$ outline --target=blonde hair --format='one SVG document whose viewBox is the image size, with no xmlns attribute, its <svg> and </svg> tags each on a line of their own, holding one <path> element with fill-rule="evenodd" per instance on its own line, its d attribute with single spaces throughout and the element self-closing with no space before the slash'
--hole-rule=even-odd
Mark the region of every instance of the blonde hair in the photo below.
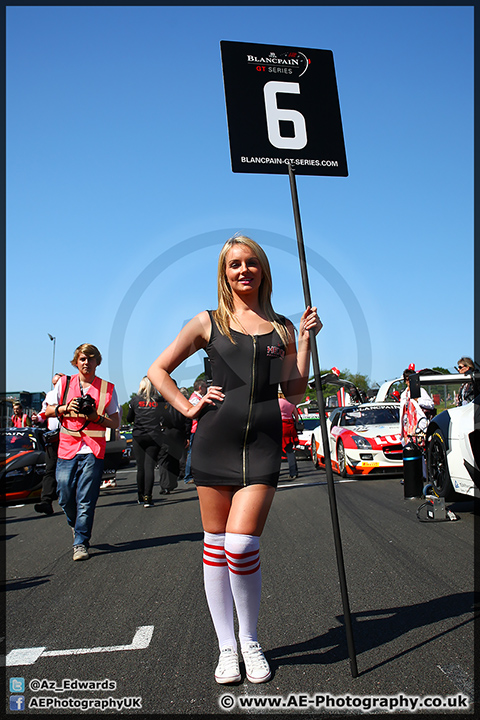
<svg viewBox="0 0 480 720">
<path fill-rule="evenodd" d="M 467 365 L 469 368 L 474 369 L 474 363 L 472 359 L 472 358 L 466 356 L 459 359 L 457 363 L 458 367 L 460 365 Z"/>
<path fill-rule="evenodd" d="M 89 357 L 94 357 L 97 362 L 97 366 L 101 365 L 102 359 L 100 352 L 96 346 L 86 343 L 84 343 L 76 348 L 73 359 L 71 360 L 71 364 L 76 367 L 78 359 L 80 354 L 84 354 Z"/>
<path fill-rule="evenodd" d="M 284 321 L 274 310 L 271 303 L 272 283 L 271 271 L 268 259 L 263 249 L 251 238 L 241 235 L 235 235 L 225 243 L 219 255 L 217 280 L 218 296 L 218 308 L 213 313 L 215 321 L 221 333 L 225 335 L 234 343 L 230 330 L 230 322 L 234 315 L 234 305 L 232 292 L 226 277 L 226 257 L 229 251 L 236 245 L 246 245 L 258 259 L 262 273 L 262 278 L 258 295 L 260 307 L 265 314 L 268 320 L 274 327 L 286 347 L 289 342 L 289 334 Z"/>
<path fill-rule="evenodd" d="M 152 398 L 157 398 L 159 394 L 147 376 L 144 376 L 140 382 L 138 391 L 138 395 L 144 396 L 149 404 Z"/>
</svg>

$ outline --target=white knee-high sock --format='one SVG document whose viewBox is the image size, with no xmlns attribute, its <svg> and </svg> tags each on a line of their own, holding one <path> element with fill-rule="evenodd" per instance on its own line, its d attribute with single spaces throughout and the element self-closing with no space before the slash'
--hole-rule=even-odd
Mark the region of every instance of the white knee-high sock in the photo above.
<svg viewBox="0 0 480 720">
<path fill-rule="evenodd" d="M 257 625 L 260 606 L 261 586 L 261 576 L 259 550 L 259 537 L 226 532 L 225 537 L 225 551 L 230 577 L 230 583 L 237 613 L 239 625 L 239 634 L 240 644 L 243 645 L 247 642 L 257 642 Z"/>
<path fill-rule="evenodd" d="M 219 643 L 220 651 L 223 647 L 230 646 L 237 650 L 237 645 L 234 631 L 233 608 L 233 600 L 227 563 L 224 550 L 225 534 L 215 534 L 204 532 L 204 548 L 203 557 L 204 585 L 207 602 Z"/>
</svg>

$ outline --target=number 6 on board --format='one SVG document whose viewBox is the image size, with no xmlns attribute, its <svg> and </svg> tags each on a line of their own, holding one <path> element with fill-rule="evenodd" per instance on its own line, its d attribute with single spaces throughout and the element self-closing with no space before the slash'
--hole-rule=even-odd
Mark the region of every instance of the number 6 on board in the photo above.
<svg viewBox="0 0 480 720">
<path fill-rule="evenodd" d="M 305 120 L 301 113 L 292 109 L 278 109 L 276 97 L 277 93 L 285 93 L 300 94 L 300 87 L 299 83 L 275 81 L 268 81 L 264 87 L 264 94 L 268 136 L 270 143 L 275 147 L 281 149 L 301 149 L 305 147 L 307 143 L 307 136 Z M 289 121 L 293 122 L 294 128 L 294 137 L 283 137 L 280 133 L 280 121 Z"/>
</svg>

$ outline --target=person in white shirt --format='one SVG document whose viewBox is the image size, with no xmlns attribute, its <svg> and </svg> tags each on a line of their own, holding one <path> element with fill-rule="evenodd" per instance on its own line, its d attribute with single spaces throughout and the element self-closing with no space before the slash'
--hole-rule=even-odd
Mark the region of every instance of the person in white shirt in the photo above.
<svg viewBox="0 0 480 720">
<path fill-rule="evenodd" d="M 53 515 L 53 501 L 57 499 L 55 475 L 56 471 L 58 444 L 58 437 L 46 435 L 46 467 L 44 476 L 42 481 L 41 502 L 34 505 L 34 510 L 38 513 L 44 514 L 48 516 Z M 48 433 L 53 432 L 59 429 L 59 420 L 55 417 L 46 418 L 45 411 L 48 404 L 53 405 L 56 401 L 56 394 L 55 387 L 58 381 L 65 374 L 61 373 L 56 373 L 52 379 L 53 389 L 46 394 L 40 413 L 32 416 L 33 423 L 43 423 L 47 421 Z"/>
</svg>

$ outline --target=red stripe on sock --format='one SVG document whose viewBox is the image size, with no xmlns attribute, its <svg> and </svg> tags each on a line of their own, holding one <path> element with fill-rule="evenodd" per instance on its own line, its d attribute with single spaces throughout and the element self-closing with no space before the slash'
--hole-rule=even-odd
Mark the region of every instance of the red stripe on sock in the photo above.
<svg viewBox="0 0 480 720">
<path fill-rule="evenodd" d="M 229 551 L 231 550 L 225 550 L 225 554 L 229 556 L 227 557 L 235 558 L 235 560 L 240 560 L 243 558 L 252 557 L 252 555 L 257 555 L 261 551 L 259 550 L 253 550 L 252 552 L 248 553 L 233 553 Z"/>
<path fill-rule="evenodd" d="M 221 551 L 217 553 L 213 553 L 209 552 L 205 549 L 204 550 L 204 555 L 208 555 L 209 557 L 220 558 L 225 558 L 225 554 L 222 549 Z"/>
<path fill-rule="evenodd" d="M 217 567 L 225 567 L 227 566 L 227 562 L 212 562 L 203 558 L 203 563 L 210 566 Z"/>
<path fill-rule="evenodd" d="M 254 568 L 247 570 L 243 570 L 245 571 L 234 569 L 229 563 L 228 567 L 230 572 L 234 574 L 243 575 L 252 574 L 258 571 L 260 567 L 260 561 L 258 561 L 258 564 Z"/>
<path fill-rule="evenodd" d="M 227 557 L 227 561 L 230 567 L 242 569 L 243 568 L 247 568 L 255 564 L 259 561 L 259 558 L 257 554 L 257 557 L 256 557 L 249 561 L 244 563 L 239 563 L 233 562 L 228 558 Z"/>
<path fill-rule="evenodd" d="M 212 545 L 205 542 L 204 543 L 204 547 L 206 547 L 210 549 L 221 550 L 223 551 L 224 549 L 223 543 L 222 545 Z"/>
</svg>

